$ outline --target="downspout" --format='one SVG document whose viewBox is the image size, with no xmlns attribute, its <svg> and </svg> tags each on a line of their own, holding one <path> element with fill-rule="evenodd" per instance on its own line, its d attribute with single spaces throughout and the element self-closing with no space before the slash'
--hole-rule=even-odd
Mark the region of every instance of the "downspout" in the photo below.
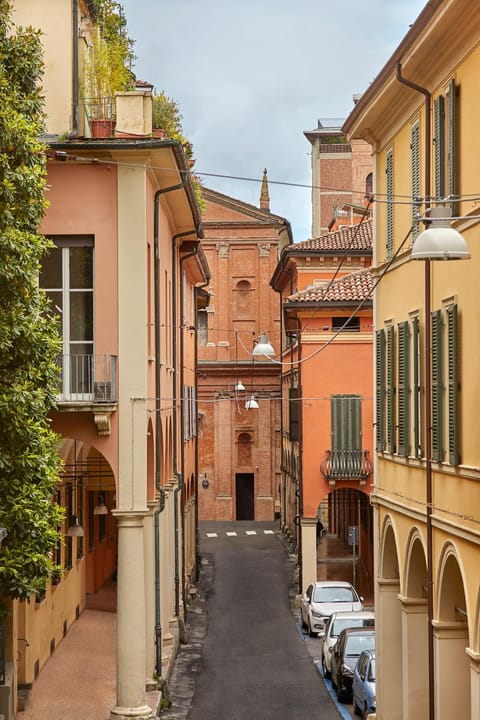
<svg viewBox="0 0 480 720">
<path fill-rule="evenodd" d="M 78 136 L 79 118 L 79 50 L 78 37 L 79 33 L 78 18 L 78 0 L 73 0 L 72 7 L 72 44 L 73 48 L 72 67 L 72 135 Z"/>
<path fill-rule="evenodd" d="M 431 273 L 430 260 L 425 260 L 425 291 L 425 413 L 426 435 L 425 446 L 426 480 L 426 529 L 427 551 L 427 610 L 428 632 L 428 668 L 429 720 L 435 720 L 435 678 L 434 655 L 433 614 L 433 540 L 432 517 L 433 492 L 432 483 L 431 450 L 432 423 L 431 397 Z M 430 206 L 431 182 L 431 93 L 426 89 L 403 77 L 401 73 L 401 62 L 396 64 L 396 76 L 399 82 L 424 95 L 425 99 L 425 154 L 424 158 L 425 166 L 424 170 L 425 184 L 425 210 Z"/>
<path fill-rule="evenodd" d="M 182 445 L 179 470 L 178 453 L 178 412 L 177 405 L 178 399 L 177 374 L 177 346 L 178 342 L 177 323 L 178 322 L 176 297 L 177 285 L 177 267 L 176 263 L 177 247 L 177 240 L 193 235 L 197 236 L 197 229 L 192 229 L 175 235 L 172 244 L 172 309 L 173 343 L 172 362 L 173 370 L 173 470 L 177 481 L 174 494 L 175 544 L 175 614 L 178 618 L 180 614 L 180 559 L 179 538 L 180 528 L 178 518 L 178 493 L 184 489 L 184 446 L 182 437 Z M 183 362 L 183 332 L 180 332 L 180 351 L 181 359 L 180 388 L 181 405 L 180 418 L 182 430 L 184 425 L 183 379 L 184 375 Z M 184 305 L 183 300 L 183 278 L 180 280 L 180 299 L 181 319 L 183 320 Z M 194 255 L 198 252 L 198 247 L 195 251 L 180 260 L 181 267 L 185 259 Z M 182 558 L 184 561 L 184 545 L 182 536 Z M 184 529 L 183 507 L 182 509 L 182 531 Z M 182 591 L 183 601 L 185 587 Z"/>
<path fill-rule="evenodd" d="M 187 181 L 187 174 L 183 174 L 183 180 L 178 184 L 157 190 L 154 196 L 154 315 L 155 341 L 155 487 L 160 499 L 159 503 L 154 512 L 155 569 L 155 635 L 156 669 L 158 677 L 162 677 L 162 636 L 161 615 L 160 554 L 160 513 L 165 509 L 165 492 L 161 485 L 160 469 L 161 465 L 161 340 L 160 313 L 160 263 L 159 240 L 159 209 L 160 197 L 166 193 L 184 188 Z"/>
<path fill-rule="evenodd" d="M 297 351 L 298 363 L 298 386 L 300 391 L 298 400 L 299 404 L 298 420 L 299 428 L 299 451 L 297 472 L 299 485 L 298 496 L 299 519 L 298 528 L 299 532 L 298 547 L 299 573 L 299 592 L 303 592 L 303 549 L 302 526 L 301 524 L 303 516 L 303 424 L 303 410 L 302 387 L 302 354 L 301 329 L 298 336 L 298 347 Z"/>
</svg>

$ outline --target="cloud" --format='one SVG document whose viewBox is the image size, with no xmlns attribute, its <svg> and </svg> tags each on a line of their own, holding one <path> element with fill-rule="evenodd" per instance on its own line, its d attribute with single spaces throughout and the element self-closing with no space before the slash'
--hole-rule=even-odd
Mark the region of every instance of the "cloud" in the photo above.
<svg viewBox="0 0 480 720">
<path fill-rule="evenodd" d="M 423 0 L 404 0 L 403 4 L 384 0 L 338 0 L 334 3 L 323 0 L 229 0 L 123 0 L 130 35 L 136 40 L 136 76 L 151 82 L 176 100 L 182 111 L 184 130 L 193 143 L 198 171 L 261 179 L 264 166 L 268 169 L 270 180 L 310 184 L 310 144 L 302 133 L 316 127 L 318 118 L 346 117 L 353 106 L 352 94 L 363 92 L 381 69 L 423 7 Z M 271 210 L 291 221 L 296 241 L 309 237 L 311 221 L 310 188 L 296 188 L 271 184 L 270 188 Z M 205 185 L 258 206 L 260 183 L 205 177 Z"/>
</svg>

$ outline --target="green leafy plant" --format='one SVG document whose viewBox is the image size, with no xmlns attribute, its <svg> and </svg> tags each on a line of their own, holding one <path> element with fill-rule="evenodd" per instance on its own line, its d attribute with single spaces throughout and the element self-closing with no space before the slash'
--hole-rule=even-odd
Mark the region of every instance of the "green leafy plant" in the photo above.
<svg viewBox="0 0 480 720">
<path fill-rule="evenodd" d="M 110 119 L 114 117 L 114 99 L 115 93 L 125 91 L 133 87 L 134 76 L 131 70 L 131 66 L 134 59 L 133 44 L 126 31 L 126 23 L 121 5 L 111 0 L 95 0 L 97 24 L 91 36 L 91 44 L 85 60 L 85 75 L 83 89 L 89 116 L 93 119 Z"/>
<path fill-rule="evenodd" d="M 10 18 L 11 7 L 8 0 L 0 1 L 0 183 L 0 525 L 8 531 L 0 547 L 0 598 L 26 598 L 42 590 L 47 580 L 56 570 L 51 549 L 61 541 L 59 529 L 64 513 L 52 499 L 59 476 L 58 438 L 50 429 L 48 414 L 54 405 L 58 381 L 57 359 L 61 348 L 58 331 L 48 314 L 46 297 L 38 286 L 38 273 L 41 260 L 51 243 L 37 231 L 46 207 L 46 148 L 38 139 L 44 126 L 43 101 L 40 92 L 42 69 L 40 34 L 32 29 L 13 28 Z"/>
</svg>

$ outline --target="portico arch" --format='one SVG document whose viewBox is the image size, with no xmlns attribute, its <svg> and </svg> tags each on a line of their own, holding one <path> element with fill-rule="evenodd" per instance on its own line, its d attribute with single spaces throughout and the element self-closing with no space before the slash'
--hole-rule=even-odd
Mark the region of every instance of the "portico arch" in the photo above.
<svg viewBox="0 0 480 720">
<path fill-rule="evenodd" d="M 382 668 L 382 673 L 377 682 L 377 705 L 379 717 L 387 717 L 391 720 L 404 720 L 402 688 L 403 684 L 402 617 L 402 605 L 399 598 L 400 590 L 400 573 L 398 545 L 393 519 L 388 514 L 384 519 L 380 534 L 380 554 L 378 566 L 376 616 L 376 644 L 377 666 Z"/>
<path fill-rule="evenodd" d="M 428 623 L 427 600 L 427 569 L 426 552 L 421 534 L 417 528 L 413 528 L 410 534 L 407 548 L 405 574 L 405 592 L 402 598 L 402 636 L 403 658 L 403 708 L 405 720 L 422 720 L 428 716 Z"/>
<path fill-rule="evenodd" d="M 453 717 L 460 717 L 464 720 L 471 720 L 471 697 L 470 664 L 466 650 L 469 644 L 468 619 L 465 586 L 459 558 L 455 546 L 449 542 L 445 546 L 441 555 L 438 573 L 437 613 L 434 624 L 435 672 L 435 699 L 436 717 L 441 720 Z"/>
</svg>

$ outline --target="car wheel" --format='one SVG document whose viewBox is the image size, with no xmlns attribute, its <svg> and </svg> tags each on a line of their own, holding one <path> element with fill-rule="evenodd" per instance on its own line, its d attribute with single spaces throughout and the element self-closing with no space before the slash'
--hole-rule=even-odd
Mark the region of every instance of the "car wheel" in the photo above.
<svg viewBox="0 0 480 720">
<path fill-rule="evenodd" d="M 335 690 L 337 686 L 336 684 L 336 680 L 333 674 L 333 670 L 331 673 L 331 676 L 332 688 Z"/>
<path fill-rule="evenodd" d="M 311 637 L 316 637 L 317 635 L 317 633 L 313 632 L 311 628 L 310 621 L 309 619 L 308 624 L 308 632 Z"/>
<path fill-rule="evenodd" d="M 362 716 L 363 718 L 363 713 L 359 706 L 358 705 L 354 699 L 353 703 L 354 707 L 354 714 L 358 716 Z"/>
<path fill-rule="evenodd" d="M 344 694 L 340 683 L 338 683 L 337 686 L 336 690 L 337 698 L 339 702 L 343 702 L 344 698 Z"/>
<path fill-rule="evenodd" d="M 324 677 L 324 678 L 328 678 L 327 679 L 331 677 L 331 672 L 329 672 L 326 666 L 324 657 L 322 654 L 322 669 Z"/>
<path fill-rule="evenodd" d="M 368 720 L 369 714 L 370 716 L 369 711 L 367 705 L 365 705 L 362 716 L 362 720 Z"/>
<path fill-rule="evenodd" d="M 307 624 L 304 619 L 303 616 L 302 612 L 300 610 L 300 621 L 302 629 L 306 629 L 307 628 Z"/>
</svg>

